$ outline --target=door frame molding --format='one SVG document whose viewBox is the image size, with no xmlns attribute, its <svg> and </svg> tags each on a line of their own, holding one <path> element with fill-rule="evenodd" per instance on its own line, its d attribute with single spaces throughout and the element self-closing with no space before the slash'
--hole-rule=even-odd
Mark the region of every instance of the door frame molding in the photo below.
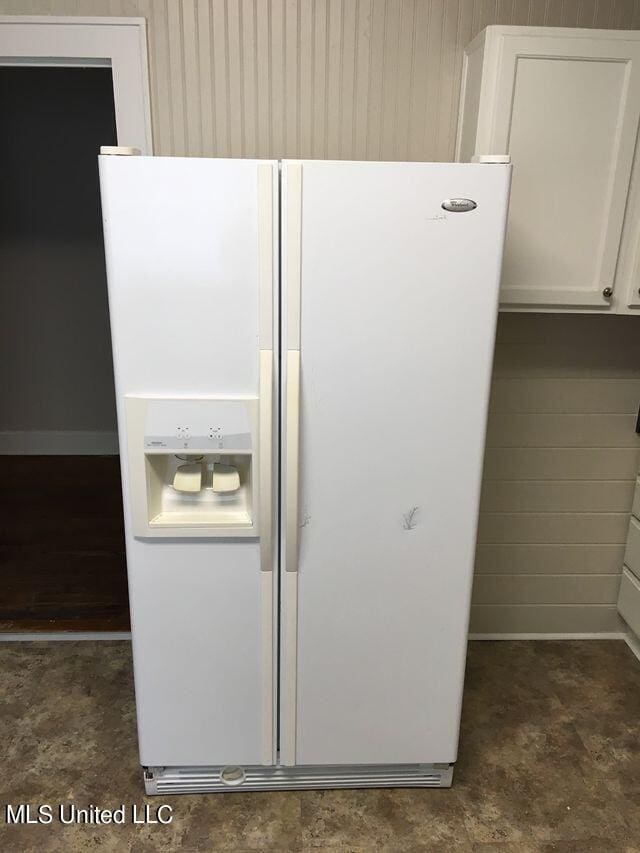
<svg viewBox="0 0 640 853">
<path fill-rule="evenodd" d="M 0 19 L 0 65 L 67 65 L 111 67 L 112 71 L 118 144 L 139 148 L 142 154 L 151 155 L 153 150 L 146 24 L 145 17 L 99 17 L 2 15 Z"/>
</svg>

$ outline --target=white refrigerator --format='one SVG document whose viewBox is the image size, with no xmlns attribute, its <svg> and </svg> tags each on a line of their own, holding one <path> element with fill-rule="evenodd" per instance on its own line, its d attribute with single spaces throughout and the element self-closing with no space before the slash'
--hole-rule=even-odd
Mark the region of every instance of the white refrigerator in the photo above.
<svg viewBox="0 0 640 853">
<path fill-rule="evenodd" d="M 480 486 L 511 166 L 494 162 L 465 164 L 228 160 L 104 155 L 99 159 L 122 474 L 140 758 L 147 793 L 371 786 L 449 786 L 457 753 Z"/>
</svg>

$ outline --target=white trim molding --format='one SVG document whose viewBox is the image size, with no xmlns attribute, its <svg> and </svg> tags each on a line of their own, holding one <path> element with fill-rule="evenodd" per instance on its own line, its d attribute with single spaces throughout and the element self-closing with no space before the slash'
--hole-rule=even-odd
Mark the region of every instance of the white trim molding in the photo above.
<svg viewBox="0 0 640 853">
<path fill-rule="evenodd" d="M 117 432 L 113 431 L 34 431 L 0 431 L 0 455 L 117 455 L 119 451 Z"/>
<path fill-rule="evenodd" d="M 627 635 L 623 632 L 619 631 L 617 632 L 578 632 L 556 633 L 470 633 L 468 637 L 469 641 L 511 641 L 580 640 L 627 640 Z"/>
<path fill-rule="evenodd" d="M 140 149 L 143 154 L 153 154 L 147 49 L 146 20 L 139 17 L 74 17 L 0 15 L 0 65 L 85 65 L 110 67 L 112 71 L 118 145 L 129 145 Z"/>
<path fill-rule="evenodd" d="M 640 662 L 640 640 L 633 632 L 629 630 L 624 636 L 625 643 Z"/>
<path fill-rule="evenodd" d="M 131 632 L 116 632 L 98 631 L 72 632 L 68 631 L 60 632 L 37 632 L 32 632 L 0 633 L 0 643 L 5 642 L 36 642 L 83 641 L 131 641 Z"/>
</svg>

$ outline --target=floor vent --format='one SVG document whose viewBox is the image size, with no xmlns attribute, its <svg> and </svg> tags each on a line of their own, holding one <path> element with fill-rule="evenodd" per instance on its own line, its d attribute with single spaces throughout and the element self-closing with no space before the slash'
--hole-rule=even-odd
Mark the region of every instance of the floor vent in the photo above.
<svg viewBox="0 0 640 853">
<path fill-rule="evenodd" d="M 416 765 L 364 765 L 277 767 L 253 766 L 235 767 L 149 767 L 145 772 L 145 787 L 148 794 L 166 795 L 196 793 L 270 790 L 344 788 L 397 787 L 449 787 L 452 781 L 453 765 L 448 764 Z"/>
</svg>

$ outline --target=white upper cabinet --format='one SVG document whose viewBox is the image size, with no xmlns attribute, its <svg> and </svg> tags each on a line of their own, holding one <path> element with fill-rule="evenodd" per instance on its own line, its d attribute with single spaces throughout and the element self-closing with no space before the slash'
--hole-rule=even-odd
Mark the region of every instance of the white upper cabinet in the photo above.
<svg viewBox="0 0 640 853">
<path fill-rule="evenodd" d="M 456 157 L 466 162 L 475 154 L 510 154 L 514 168 L 501 289 L 501 305 L 505 310 L 640 312 L 640 175 L 635 175 L 630 189 L 640 110 L 640 33 L 579 29 L 492 26 L 484 30 L 465 50 Z"/>
</svg>

